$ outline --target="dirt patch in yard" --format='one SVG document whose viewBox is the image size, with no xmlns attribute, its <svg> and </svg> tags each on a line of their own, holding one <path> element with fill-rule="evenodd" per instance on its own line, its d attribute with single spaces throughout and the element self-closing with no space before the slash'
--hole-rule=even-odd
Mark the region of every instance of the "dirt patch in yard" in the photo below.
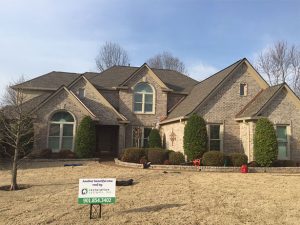
<svg viewBox="0 0 300 225">
<path fill-rule="evenodd" d="M 210 173 L 196 172 L 164 173 L 160 170 L 148 170 L 119 167 L 109 163 L 86 162 L 82 167 L 63 167 L 63 163 L 51 163 L 35 165 L 19 170 L 19 183 L 33 185 L 29 189 L 13 192 L 0 192 L 0 224 L 117 224 L 174 224 L 179 225 L 200 224 L 299 224 L 300 219 L 300 187 L 299 176 L 289 176 L 270 174 Z M 134 179 L 135 185 L 116 188 L 117 200 L 116 204 L 103 206 L 102 219 L 89 220 L 89 206 L 77 204 L 78 184 L 78 178 L 100 178 L 104 177 L 115 177 L 119 179 Z M 9 185 L 10 179 L 10 174 L 8 170 L 1 170 L 0 175 L 0 185 Z"/>
</svg>

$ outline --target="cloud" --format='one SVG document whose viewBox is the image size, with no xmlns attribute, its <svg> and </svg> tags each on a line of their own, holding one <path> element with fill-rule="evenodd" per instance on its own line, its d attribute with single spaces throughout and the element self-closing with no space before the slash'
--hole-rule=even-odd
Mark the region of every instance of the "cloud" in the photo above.
<svg viewBox="0 0 300 225">
<path fill-rule="evenodd" d="M 219 70 L 215 67 L 211 65 L 205 63 L 201 61 L 193 63 L 188 66 L 188 72 L 190 76 L 191 77 L 195 79 L 200 81 L 201 80 L 205 79 L 207 77 L 212 75 L 218 71 Z"/>
</svg>

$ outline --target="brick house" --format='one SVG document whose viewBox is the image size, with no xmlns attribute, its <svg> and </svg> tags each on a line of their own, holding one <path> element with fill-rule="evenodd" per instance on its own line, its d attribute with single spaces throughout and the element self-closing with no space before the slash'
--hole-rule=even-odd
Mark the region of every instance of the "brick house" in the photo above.
<svg viewBox="0 0 300 225">
<path fill-rule="evenodd" d="M 166 148 L 183 152 L 183 133 L 187 118 L 194 113 L 201 115 L 206 121 L 209 139 L 209 149 L 227 152 L 243 152 L 248 155 L 249 160 L 253 160 L 253 136 L 257 119 L 261 117 L 267 117 L 273 122 L 277 132 L 279 147 L 279 159 L 292 159 L 300 162 L 300 102 L 298 98 L 285 83 L 270 87 L 246 59 L 242 59 L 200 82 L 195 80 L 176 71 L 150 68 L 147 64 L 137 67 L 115 66 L 100 73 L 93 73 L 89 72 L 81 74 L 54 71 L 17 85 L 13 86 L 14 90 L 21 87 L 27 98 L 26 104 L 34 116 L 35 141 L 34 149 L 51 148 L 53 152 L 57 152 L 61 149 L 74 149 L 74 139 L 78 125 L 84 116 L 90 116 L 96 123 L 97 145 L 95 154 L 116 154 L 126 147 L 137 146 L 147 146 L 149 133 L 153 127 L 159 128 Z"/>
</svg>

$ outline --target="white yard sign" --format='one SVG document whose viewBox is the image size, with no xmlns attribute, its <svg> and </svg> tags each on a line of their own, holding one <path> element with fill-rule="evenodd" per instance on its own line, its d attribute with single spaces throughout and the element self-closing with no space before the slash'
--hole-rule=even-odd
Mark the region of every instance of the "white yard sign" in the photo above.
<svg viewBox="0 0 300 225">
<path fill-rule="evenodd" d="M 78 202 L 80 204 L 110 204 L 115 203 L 116 199 L 115 195 L 116 185 L 116 179 L 114 178 L 91 178 L 87 179 L 79 179 L 79 183 Z"/>
</svg>

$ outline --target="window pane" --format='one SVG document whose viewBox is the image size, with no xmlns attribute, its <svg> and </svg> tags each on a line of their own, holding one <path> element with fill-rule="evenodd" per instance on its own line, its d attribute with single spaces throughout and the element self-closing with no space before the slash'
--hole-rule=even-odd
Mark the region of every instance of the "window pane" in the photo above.
<svg viewBox="0 0 300 225">
<path fill-rule="evenodd" d="M 220 151 L 220 140 L 211 140 L 210 143 L 210 150 L 213 151 Z"/>
<path fill-rule="evenodd" d="M 145 103 L 145 110 L 143 111 L 148 112 L 152 112 L 153 110 L 153 105 L 151 104 Z"/>
<path fill-rule="evenodd" d="M 50 124 L 49 135 L 50 136 L 60 136 L 60 124 Z"/>
<path fill-rule="evenodd" d="M 140 103 L 142 102 L 142 94 L 134 94 L 134 102 L 137 103 L 137 102 Z"/>
<path fill-rule="evenodd" d="M 60 122 L 74 122 L 74 118 L 73 117 L 70 113 L 66 112 L 58 112 L 56 113 L 52 116 L 51 121 Z"/>
<path fill-rule="evenodd" d="M 63 127 L 63 136 L 73 136 L 73 124 L 64 124 Z"/>
<path fill-rule="evenodd" d="M 145 94 L 145 103 L 151 103 L 152 105 L 153 101 L 153 95 L 151 94 Z"/>
<path fill-rule="evenodd" d="M 210 125 L 210 139 L 220 139 L 220 125 Z"/>
<path fill-rule="evenodd" d="M 136 92 L 148 93 L 152 93 L 153 91 L 150 85 L 146 83 L 141 83 L 137 85 L 134 90 Z"/>
<path fill-rule="evenodd" d="M 144 143 L 143 141 L 143 147 L 145 148 L 149 147 L 149 136 L 152 129 L 153 128 L 144 128 L 144 141 L 143 139 Z"/>
<path fill-rule="evenodd" d="M 144 138 L 148 138 L 152 129 L 153 128 L 144 128 Z"/>
<path fill-rule="evenodd" d="M 240 84 L 240 95 L 243 96 L 245 95 L 245 92 L 246 84 Z"/>
<path fill-rule="evenodd" d="M 278 145 L 278 159 L 286 159 L 287 155 L 287 143 L 285 143 L 279 142 Z"/>
<path fill-rule="evenodd" d="M 142 103 L 134 103 L 134 111 L 137 112 L 142 112 Z"/>
<path fill-rule="evenodd" d="M 287 137 L 286 126 L 277 126 L 277 130 L 276 128 L 277 134 L 277 140 L 280 141 L 287 141 Z"/>
<path fill-rule="evenodd" d="M 59 150 L 59 137 L 49 137 L 48 142 L 48 147 L 54 151 L 57 150 Z"/>
<path fill-rule="evenodd" d="M 73 137 L 63 137 L 62 140 L 62 147 L 60 148 L 65 149 L 72 150 L 73 144 Z"/>
</svg>

